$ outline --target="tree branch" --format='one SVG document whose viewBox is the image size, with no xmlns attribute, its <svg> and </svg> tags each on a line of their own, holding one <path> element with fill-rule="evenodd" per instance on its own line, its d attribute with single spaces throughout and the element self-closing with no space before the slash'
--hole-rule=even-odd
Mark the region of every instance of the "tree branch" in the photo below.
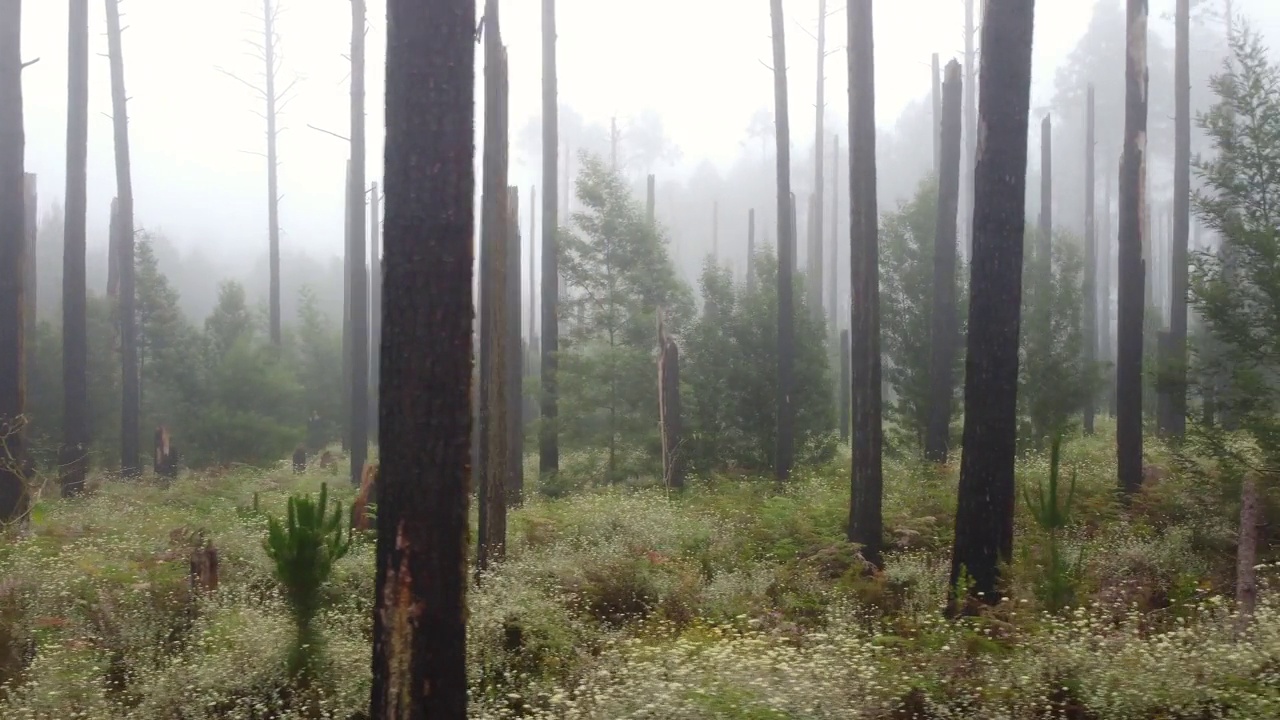
<svg viewBox="0 0 1280 720">
<path fill-rule="evenodd" d="M 347 142 L 351 141 L 349 137 L 343 136 L 337 133 L 309 124 L 307 124 L 307 127 L 316 131 L 327 134 Z"/>
</svg>

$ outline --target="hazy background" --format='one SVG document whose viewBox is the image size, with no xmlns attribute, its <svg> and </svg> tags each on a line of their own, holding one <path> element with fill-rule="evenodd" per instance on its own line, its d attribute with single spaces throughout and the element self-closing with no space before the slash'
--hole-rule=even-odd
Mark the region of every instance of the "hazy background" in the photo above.
<svg viewBox="0 0 1280 720">
<path fill-rule="evenodd" d="M 766 237 L 772 221 L 773 139 L 748 136 L 753 120 L 771 125 L 773 108 L 769 5 L 767 0 L 559 0 L 557 10 L 562 143 L 604 151 L 611 117 L 618 120 L 624 173 L 641 188 L 646 171 L 659 175 L 658 213 L 669 229 L 682 271 L 691 281 L 710 246 L 711 202 L 720 198 L 719 243 L 725 262 L 740 269 L 747 206 L 757 207 L 758 223 Z M 256 82 L 261 70 L 245 40 L 261 41 L 261 1 L 194 3 L 181 0 L 128 0 L 122 6 L 136 223 L 157 236 L 162 267 L 173 274 L 190 313 L 211 307 L 218 279 L 242 277 L 259 300 L 265 293 L 267 229 L 265 158 L 261 102 L 249 89 L 218 71 L 219 67 Z M 278 28 L 284 62 L 281 84 L 300 78 L 284 114 L 279 149 L 286 320 L 300 282 L 338 290 L 340 306 L 345 141 L 308 128 L 308 123 L 345 136 L 349 126 L 350 3 L 344 0 L 285 0 Z M 930 54 L 963 59 L 963 0 L 882 0 L 876 4 L 876 82 L 881 210 L 890 209 L 914 188 L 931 159 L 928 108 Z M 23 72 L 27 171 L 37 173 L 43 218 L 64 194 L 67 21 L 65 2 L 27 0 L 23 8 L 23 59 L 41 58 Z M 529 188 L 539 181 L 540 5 L 536 0 L 507 0 L 502 6 L 502 30 L 510 55 L 511 183 L 519 185 L 526 214 Z M 90 6 L 89 242 L 92 254 L 105 252 L 108 209 L 115 187 L 103 2 Z M 812 186 L 816 42 L 817 0 L 785 1 L 794 189 L 803 198 Z M 1039 117 L 1054 97 L 1056 75 L 1095 13 L 1092 0 L 1039 0 L 1036 5 L 1031 142 L 1038 145 Z M 380 180 L 382 167 L 385 0 L 368 0 L 367 179 Z M 829 55 L 826 65 L 827 135 L 840 134 L 846 164 L 847 66 L 843 2 L 832 0 L 827 28 Z M 41 234 L 42 315 L 56 306 L 61 228 L 44 227 Z M 1280 1 L 1236 0 L 1236 6 L 1265 36 L 1280 37 Z M 1151 1 L 1151 29 L 1171 49 L 1173 0 Z M 1217 69 L 1217 56 L 1195 49 L 1193 78 Z M 679 151 L 677 159 L 654 159 L 657 134 Z M 1156 93 L 1169 94 L 1153 69 L 1153 125 L 1159 123 Z M 91 281 L 100 284 L 106 267 L 90 258 Z M 477 141 L 480 132 L 482 76 L 477 77 Z M 847 193 L 847 174 L 840 167 L 840 192 Z M 1039 150 L 1031 151 L 1030 163 L 1038 173 Z M 1099 173 L 1106 173 L 1111 160 L 1100 157 Z M 1100 127 L 1099 145 L 1111 141 Z M 1101 0 L 1119 9 L 1124 0 Z"/>
</svg>

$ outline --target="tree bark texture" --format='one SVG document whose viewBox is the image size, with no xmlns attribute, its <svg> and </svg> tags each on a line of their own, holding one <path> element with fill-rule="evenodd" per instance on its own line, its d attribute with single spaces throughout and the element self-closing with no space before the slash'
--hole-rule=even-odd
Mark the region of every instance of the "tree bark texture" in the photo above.
<svg viewBox="0 0 1280 720">
<path fill-rule="evenodd" d="M 777 330 L 776 443 L 774 462 L 775 479 L 781 482 L 789 478 L 793 459 L 795 410 L 792 400 L 794 380 L 794 303 L 793 284 L 795 265 L 794 247 L 795 203 L 790 184 L 790 142 L 783 7 L 782 0 L 770 0 L 771 14 L 774 82 L 778 237 L 778 261 L 777 280 L 778 302 Z"/>
<path fill-rule="evenodd" d="M 1191 132 L 1189 50 L 1189 0 L 1177 0 L 1175 24 L 1175 113 L 1174 208 L 1171 262 L 1171 307 L 1170 311 L 1171 347 L 1169 394 L 1171 399 L 1168 433 L 1174 437 L 1183 437 L 1186 427 L 1187 397 L 1188 259 L 1190 227 L 1190 148 Z"/>
<path fill-rule="evenodd" d="M 555 0 L 542 0 L 542 176 L 543 184 L 541 337 L 540 379 L 541 383 L 541 415 L 539 465 L 541 475 L 555 474 L 559 467 L 557 416 L 558 390 L 556 373 L 558 364 L 558 298 L 560 286 L 558 267 L 558 207 L 557 203 L 558 159 L 558 126 L 556 49 Z M 567 182 L 563 192 L 569 193 Z"/>
<path fill-rule="evenodd" d="M 371 183 L 368 224 L 369 238 L 369 335 L 370 339 L 369 350 L 369 416 L 372 426 L 369 433 L 376 438 L 377 405 L 378 389 L 380 381 L 380 352 L 382 321 L 382 251 L 380 243 L 381 218 L 379 188 L 378 183 Z"/>
<path fill-rule="evenodd" d="M 1118 311 L 1116 376 L 1117 416 L 1117 462 L 1119 487 L 1127 494 L 1136 492 L 1141 484 L 1143 438 L 1142 434 L 1144 301 L 1144 249 L 1147 118 L 1147 0 L 1127 0 L 1127 34 L 1124 150 L 1120 178 L 1120 224 L 1118 241 L 1119 301 Z"/>
<path fill-rule="evenodd" d="M 1096 277 L 1098 269 L 1095 206 L 1096 187 L 1095 174 L 1095 87 L 1091 84 L 1087 88 L 1086 109 L 1085 177 L 1085 257 L 1083 291 L 1084 306 L 1083 310 L 1084 362 L 1086 370 L 1091 372 L 1096 365 L 1098 337 L 1097 329 L 1098 297 Z M 1084 434 L 1092 435 L 1094 431 L 1096 395 L 1091 391 L 1086 394 L 1083 415 Z"/>
<path fill-rule="evenodd" d="M 851 393 L 850 382 L 850 342 L 848 329 L 842 329 L 839 334 L 840 347 L 839 352 L 839 399 L 838 406 L 839 428 L 841 442 L 849 442 Z"/>
<path fill-rule="evenodd" d="M 119 292 L 119 262 L 121 242 L 119 232 L 119 198 L 113 197 L 110 206 L 109 222 L 107 295 L 109 299 L 118 302 Z"/>
<path fill-rule="evenodd" d="M 958 336 L 958 310 L 956 300 L 957 217 L 959 201 L 959 183 L 961 156 L 962 92 L 961 67 L 953 59 L 946 67 L 946 78 L 942 89 L 941 148 L 934 254 L 934 270 L 931 324 L 929 419 L 926 434 L 925 457 L 932 462 L 945 463 L 948 457 L 954 380 L 954 365 Z"/>
<path fill-rule="evenodd" d="M 387 7 L 385 282 L 384 287 L 383 382 L 380 388 L 380 448 L 378 534 L 370 717 L 380 720 L 465 720 L 467 703 L 465 569 L 470 472 L 469 459 L 473 266 L 475 5 L 469 0 L 389 0 Z"/>
<path fill-rule="evenodd" d="M 22 5 L 16 0 L 0 3 L 0 523 L 16 517 L 25 512 L 26 498 L 24 475 L 25 450 L 22 429 L 25 418 L 25 318 L 24 314 L 26 235 L 25 231 L 24 184 L 25 141 L 21 76 L 22 68 L 20 34 Z"/>
<path fill-rule="evenodd" d="M 351 192 L 350 243 L 348 251 L 352 261 L 349 267 L 351 294 L 351 352 L 350 411 L 351 415 L 350 480 L 352 487 L 359 487 L 368 453 L 369 323 L 367 254 L 365 242 L 365 45 L 366 17 L 364 0 L 352 0 L 351 55 Z"/>
<path fill-rule="evenodd" d="M 111 86 L 118 210 L 119 256 L 119 323 L 121 343 L 122 378 L 121 433 L 121 471 L 127 477 L 140 476 L 140 389 L 138 347 L 137 342 L 134 252 L 134 217 L 128 128 L 127 97 L 124 80 L 119 0 L 106 0 Z"/>
<path fill-rule="evenodd" d="M 1026 166 L 1034 3 L 1028 0 L 988 0 L 982 29 L 981 100 L 974 185 L 973 246 L 965 379 L 963 444 L 950 587 L 954 589 L 963 572 L 973 580 L 969 590 L 986 602 L 997 602 L 998 565 L 1011 559 L 1015 502 L 1014 462 L 1016 453 L 1018 356 L 1025 219 Z"/>
<path fill-rule="evenodd" d="M 1238 536 L 1236 590 L 1237 629 L 1242 632 L 1248 625 L 1256 608 L 1258 590 L 1257 585 L 1257 555 L 1259 535 L 1259 526 L 1262 515 L 1262 502 L 1260 496 L 1257 475 L 1251 472 L 1246 475 L 1242 484 Z"/>
<path fill-rule="evenodd" d="M 63 440 L 60 454 L 62 496 L 72 496 L 82 492 L 88 467 L 88 448 L 91 440 L 88 415 L 86 226 L 87 222 L 87 155 L 89 50 L 88 29 L 88 0 L 71 0 L 69 11 L 68 94 L 63 270 Z"/>
<path fill-rule="evenodd" d="M 851 366 L 853 445 L 848 539 L 861 545 L 864 558 L 878 566 L 881 560 L 883 474 L 882 469 L 882 376 L 881 372 L 878 219 L 876 190 L 874 44 L 872 0 L 852 0 L 847 7 L 848 25 L 850 177 L 851 227 Z"/>
<path fill-rule="evenodd" d="M 518 188 L 511 185 L 508 189 L 506 252 L 506 362 L 507 454 L 507 473 L 505 481 L 505 502 L 507 506 L 518 506 L 522 501 L 524 479 L 523 474 L 524 425 L 523 418 L 523 375 L 524 349 L 522 343 L 521 310 L 521 243 Z M 504 71 L 507 62 L 504 49 Z"/>
<path fill-rule="evenodd" d="M 814 163 L 814 190 L 812 204 L 812 219 L 809 225 L 809 245 L 807 265 L 809 270 L 806 286 L 811 315 L 821 325 L 824 319 L 823 303 L 824 267 L 825 262 L 823 248 L 825 238 L 823 230 L 824 214 L 824 149 L 825 73 L 827 0 L 818 0 L 818 25 L 817 40 Z"/>
</svg>

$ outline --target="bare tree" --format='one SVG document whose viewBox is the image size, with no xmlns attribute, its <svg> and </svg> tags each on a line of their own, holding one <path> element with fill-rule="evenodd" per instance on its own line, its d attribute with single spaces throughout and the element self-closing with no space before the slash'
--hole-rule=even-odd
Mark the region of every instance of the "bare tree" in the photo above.
<svg viewBox="0 0 1280 720">
<path fill-rule="evenodd" d="M 382 320 L 382 251 L 380 245 L 380 226 L 381 222 L 379 187 L 377 182 L 371 184 L 368 221 L 369 243 L 369 323 L 370 348 L 369 375 L 370 400 L 368 417 L 373 424 L 371 433 L 376 439 L 377 399 L 377 390 L 380 380 L 380 351 Z"/>
<path fill-rule="evenodd" d="M 877 565 L 881 563 L 883 477 L 882 472 L 882 375 L 881 371 L 878 224 L 876 189 L 874 53 L 872 0 L 851 0 L 847 7 L 848 28 L 851 240 L 851 358 L 853 449 L 848 539 L 861 545 L 864 558 Z"/>
<path fill-rule="evenodd" d="M 1084 345 L 1084 361 L 1086 369 L 1092 369 L 1096 365 L 1098 340 L 1097 325 L 1098 307 L 1097 278 L 1098 270 L 1095 207 L 1096 186 L 1095 177 L 1095 96 L 1094 87 L 1091 82 L 1087 88 L 1086 111 L 1085 174 L 1085 261 L 1083 291 L 1084 307 L 1083 325 Z M 1085 399 L 1083 424 L 1085 435 L 1094 434 L 1095 392 L 1087 392 Z"/>
<path fill-rule="evenodd" d="M 119 239 L 118 274 L 120 280 L 119 295 L 119 320 L 122 366 L 121 446 L 121 469 L 123 474 L 130 477 L 140 475 L 140 397 L 139 364 L 135 313 L 134 220 L 128 128 L 127 101 L 124 79 L 119 0 L 106 0 L 111 85 L 118 209 L 117 230 Z"/>
<path fill-rule="evenodd" d="M 87 471 L 90 430 L 88 413 L 87 288 L 86 265 L 88 100 L 89 53 L 88 28 L 88 0 L 71 0 L 69 8 L 68 93 L 63 271 L 63 394 L 64 404 L 63 437 L 60 459 L 62 469 L 61 488 L 63 496 L 72 496 L 82 492 Z"/>
<path fill-rule="evenodd" d="M 941 176 L 941 140 L 943 117 L 943 105 L 940 72 L 940 61 L 938 52 L 931 55 L 931 85 L 932 115 L 931 132 L 933 147 L 933 168 L 935 175 Z"/>
<path fill-rule="evenodd" d="M 1046 114 L 1042 121 L 1040 135 L 1041 156 L 1040 177 L 1040 211 L 1037 236 L 1036 271 L 1037 283 L 1033 291 L 1046 299 L 1041 304 L 1039 320 L 1041 324 L 1040 331 L 1046 339 L 1050 337 L 1052 322 L 1052 304 L 1048 301 L 1052 296 L 1052 237 L 1053 229 L 1052 206 L 1052 125 L 1050 115 Z"/>
<path fill-rule="evenodd" d="M 823 231 L 824 213 L 824 167 L 825 59 L 827 54 L 826 39 L 827 0 L 818 0 L 817 64 L 816 79 L 813 218 L 809 224 L 808 266 L 809 270 L 806 286 L 808 293 L 808 304 L 815 319 L 821 321 L 823 317 L 824 254 L 823 247 L 825 239 Z"/>
<path fill-rule="evenodd" d="M 1117 412 L 1117 464 L 1119 486 L 1126 493 L 1137 492 L 1142 482 L 1143 329 L 1145 272 L 1143 254 L 1145 231 L 1146 134 L 1148 101 L 1146 50 L 1148 7 L 1147 0 L 1127 0 L 1127 32 L 1124 152 L 1122 159 L 1120 183 L 1120 224 L 1118 241 L 1119 257 L 1118 262 L 1119 278 L 1116 378 Z"/>
<path fill-rule="evenodd" d="M 281 90 L 277 87 L 281 65 L 279 50 L 280 37 L 276 29 L 281 9 L 278 1 L 262 0 L 262 15 L 254 18 L 263 28 L 263 42 L 246 41 L 253 49 L 252 54 L 264 67 L 260 84 L 246 80 L 222 68 L 218 70 L 253 91 L 265 105 L 264 112 L 259 114 L 266 122 L 267 198 L 268 204 L 269 262 L 269 334 L 272 344 L 280 345 L 281 340 L 280 252 L 278 169 L 277 141 L 279 133 L 278 118 L 291 98 L 290 93 L 296 82 L 296 78 Z"/>
<path fill-rule="evenodd" d="M 956 300 L 957 221 L 961 154 L 961 67 L 953 59 L 946 67 L 946 79 L 942 90 L 940 138 L 941 145 L 939 185 L 935 228 L 934 269 L 931 327 L 929 418 L 926 435 L 925 457 L 934 462 L 947 462 L 951 418 L 956 344 L 958 339 L 958 310 Z"/>
<path fill-rule="evenodd" d="M 979 29 L 975 25 L 974 11 L 975 0 L 965 0 L 965 34 L 964 68 L 967 75 L 964 81 L 965 150 L 962 171 L 962 185 L 960 205 L 961 221 L 960 226 L 965 239 L 964 244 L 968 257 L 972 257 L 973 238 L 972 233 L 974 198 L 974 177 L 977 147 L 977 104 L 978 64 L 974 41 Z"/>
<path fill-rule="evenodd" d="M 471 373 L 474 156 L 473 123 L 475 4 L 469 0 L 388 0 L 387 8 L 385 287 L 384 379 L 380 391 L 380 489 L 370 718 L 465 720 L 467 704 L 466 629 L 465 615 Z"/>
<path fill-rule="evenodd" d="M 505 493 L 505 504 L 510 507 L 521 505 L 523 493 L 523 453 L 524 441 L 523 402 L 523 363 L 521 309 L 521 242 L 518 187 L 512 186 L 508 189 L 506 214 L 507 218 L 505 298 L 506 312 L 506 348 L 505 363 L 507 430 L 507 469 Z M 504 49 L 503 65 L 504 75 L 507 70 L 507 60 Z"/>
<path fill-rule="evenodd" d="M 786 481 L 790 475 L 794 446 L 794 407 L 791 399 L 794 382 L 794 252 L 795 200 L 790 188 L 790 135 L 789 131 L 783 7 L 782 0 L 770 0 L 771 12 L 777 160 L 778 282 L 776 422 L 777 428 L 774 464 L 775 478 L 779 481 Z"/>
<path fill-rule="evenodd" d="M 1172 358 L 1170 362 L 1171 376 L 1168 391 L 1171 400 L 1167 431 L 1172 437 L 1180 437 L 1185 433 L 1187 400 L 1187 330 L 1188 258 L 1190 227 L 1190 129 L 1189 0 L 1177 0 L 1175 26 L 1175 111 L 1174 216 L 1173 221 L 1170 332 Z"/>
<path fill-rule="evenodd" d="M 366 17 L 364 0 L 351 0 L 352 12 L 351 43 L 351 179 L 350 183 L 351 203 L 348 255 L 351 260 L 349 267 L 350 301 L 350 417 L 350 479 L 353 487 L 360 487 L 368 450 L 369 332 L 367 254 L 364 235 L 365 213 L 364 193 L 365 183 L 365 49 Z"/>
<path fill-rule="evenodd" d="M 557 420 L 558 410 L 557 370 L 558 362 L 558 305 L 560 286 L 558 267 L 558 244 L 557 164 L 559 159 L 556 54 L 555 0 L 542 0 L 542 161 L 543 185 L 541 343 L 540 373 L 541 385 L 540 473 L 545 476 L 558 473 L 559 457 Z M 569 192 L 567 181 L 563 192 Z"/>
<path fill-rule="evenodd" d="M 964 573 L 972 578 L 971 591 L 988 604 L 998 602 L 997 585 L 1001 563 L 1011 560 L 1015 501 L 1014 461 L 1016 452 L 1018 356 L 1023 258 L 1028 123 L 1034 7 L 1032 0 L 987 0 L 983 26 L 980 80 L 983 88 L 978 127 L 979 137 L 1000 139 L 978 144 L 974 177 L 973 247 L 965 380 L 963 445 L 950 584 L 953 592 Z M 956 610 L 959 598 L 951 597 L 951 611 Z"/>
</svg>

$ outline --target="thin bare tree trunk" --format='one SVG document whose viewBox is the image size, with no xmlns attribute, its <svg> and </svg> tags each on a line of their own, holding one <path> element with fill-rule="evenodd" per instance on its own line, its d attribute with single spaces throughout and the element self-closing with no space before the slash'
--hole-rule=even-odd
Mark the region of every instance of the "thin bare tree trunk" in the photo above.
<svg viewBox="0 0 1280 720">
<path fill-rule="evenodd" d="M 953 59 L 947 66 L 943 94 L 940 132 L 941 154 L 934 251 L 934 269 L 931 326 L 929 420 L 926 433 L 925 456 L 930 461 L 944 463 L 948 460 L 954 382 L 955 353 L 958 336 L 958 310 L 956 300 L 957 217 L 959 200 L 959 181 L 961 157 L 962 91 L 961 67 Z"/>
<path fill-rule="evenodd" d="M 72 496 L 82 492 L 88 467 L 88 448 L 91 440 L 88 416 L 86 233 L 87 215 L 87 156 L 89 47 L 88 34 L 88 0 L 71 0 L 69 11 L 68 96 L 63 275 L 63 376 L 64 403 L 63 442 L 60 455 L 62 496 Z"/>
<path fill-rule="evenodd" d="M 967 257 L 971 259 L 973 250 L 973 238 L 972 231 L 974 199 L 974 177 L 977 147 L 978 127 L 977 102 L 978 64 L 974 41 L 978 29 L 975 25 L 974 12 L 975 0 L 965 0 L 965 35 L 964 68 L 967 74 L 964 84 L 965 149 L 961 175 L 962 183 L 960 206 L 960 228 L 964 238 L 963 246 Z"/>
<path fill-rule="evenodd" d="M 1101 306 L 1100 310 L 1101 328 L 1101 358 L 1108 364 L 1104 394 L 1107 415 L 1115 417 L 1115 399 L 1114 364 L 1115 358 L 1112 331 L 1113 307 L 1111 299 L 1112 288 L 1113 260 L 1116 248 L 1112 237 L 1112 197 L 1113 173 L 1104 171 L 1105 185 L 1100 249 L 1101 263 L 1100 273 L 1101 285 Z"/>
<path fill-rule="evenodd" d="M 839 331 L 839 389 L 838 414 L 841 443 L 849 441 L 851 396 L 850 377 L 851 352 L 848 328 Z"/>
<path fill-rule="evenodd" d="M 352 0 L 351 57 L 351 190 L 350 245 L 347 250 L 353 262 L 349 266 L 351 290 L 351 401 L 350 481 L 353 487 L 360 487 L 368 451 L 369 325 L 367 249 L 365 243 L 365 205 L 364 201 L 365 179 L 365 45 L 366 17 L 364 0 Z"/>
<path fill-rule="evenodd" d="M 282 334 L 281 327 L 279 205 L 277 140 L 277 99 L 275 77 L 277 71 L 275 54 L 276 38 L 274 27 L 276 9 L 270 0 L 263 0 L 264 22 L 263 58 L 265 63 L 265 86 L 267 137 L 268 206 L 269 238 L 269 333 L 272 344 L 281 344 Z"/>
<path fill-rule="evenodd" d="M 839 172 L 839 156 L 840 150 L 839 135 L 833 135 L 831 175 L 831 211 L 829 233 L 829 263 L 830 271 L 826 283 L 828 335 L 834 342 L 838 331 L 838 279 L 839 257 L 838 226 L 840 199 L 838 184 Z"/>
<path fill-rule="evenodd" d="M 25 448 L 22 427 L 25 420 L 25 319 L 24 315 L 26 235 L 25 231 L 24 190 L 25 137 L 23 124 L 22 69 L 20 33 L 21 23 L 21 4 L 15 0 L 0 3 L 0 522 L 11 520 L 25 512 L 27 498 L 24 478 Z"/>
<path fill-rule="evenodd" d="M 543 200 L 542 245 L 541 361 L 540 366 L 541 383 L 540 474 L 546 476 L 558 473 L 559 459 L 557 418 L 558 389 L 556 373 L 558 364 L 558 304 L 560 289 L 558 266 L 558 206 L 557 202 L 558 120 L 556 62 L 555 0 L 542 0 L 542 144 Z M 567 195 L 569 191 L 567 181 L 563 192 Z"/>
<path fill-rule="evenodd" d="M 139 463 L 140 445 L 140 389 L 136 318 L 134 251 L 134 217 L 128 128 L 127 101 L 124 79 L 119 0 L 106 0 L 109 55 L 110 59 L 118 208 L 119 256 L 119 322 L 121 342 L 122 376 L 121 437 L 121 470 L 126 477 L 134 477 L 142 474 Z"/>
<path fill-rule="evenodd" d="M 659 348 L 658 371 L 659 413 L 664 479 L 666 487 L 675 490 L 682 490 L 685 485 L 685 471 L 681 453 L 682 419 L 680 389 L 679 350 L 674 339 L 666 334 L 660 312 L 658 323 L 658 340 Z"/>
<path fill-rule="evenodd" d="M 775 479 L 781 482 L 789 479 L 793 457 L 795 407 L 792 403 L 794 361 L 794 298 L 793 283 L 795 267 L 794 239 L 795 203 L 790 184 L 790 138 L 788 112 L 783 0 L 770 0 L 772 32 L 777 170 L 778 265 L 777 274 L 778 307 L 777 330 L 776 444 L 774 462 Z"/>
<path fill-rule="evenodd" d="M 466 622 L 466 569 L 469 468 L 474 200 L 474 82 L 475 4 L 469 0 L 388 0 L 387 13 L 385 286 L 384 382 L 381 386 L 378 536 L 370 717 L 382 720 L 465 720 L 467 707 Z"/>
<path fill-rule="evenodd" d="M 38 186 L 36 173 L 24 173 L 24 241 L 26 246 L 25 259 L 24 317 L 26 337 L 34 340 L 38 321 L 38 282 L 39 278 L 38 263 Z M 27 365 L 31 368 L 35 359 L 32 353 L 36 343 L 32 342 L 27 344 Z"/>
<path fill-rule="evenodd" d="M 807 254 L 807 266 L 809 270 L 806 286 L 811 316 L 821 325 L 824 319 L 823 303 L 824 267 L 824 256 L 823 247 L 825 240 L 823 229 L 824 215 L 824 151 L 825 73 L 827 0 L 818 0 L 818 15 L 814 158 L 814 192 L 812 198 L 812 218 L 809 224 L 809 246 Z"/>
<path fill-rule="evenodd" d="M 935 176 L 940 176 L 942 169 L 942 144 L 943 104 L 940 72 L 940 61 L 938 52 L 931 55 L 931 97 L 932 101 L 931 132 L 933 148 L 933 169 Z"/>
<path fill-rule="evenodd" d="M 1188 250 L 1190 230 L 1190 92 L 1189 53 L 1189 0 L 1177 0 L 1175 28 L 1175 121 L 1174 200 L 1170 323 L 1172 344 L 1169 421 L 1168 433 L 1174 437 L 1181 437 L 1185 434 L 1187 406 L 1187 338 Z"/>
<path fill-rule="evenodd" d="M 1083 287 L 1084 305 L 1083 329 L 1084 341 L 1084 362 L 1086 369 L 1091 370 L 1096 364 L 1098 338 L 1097 328 L 1098 301 L 1096 280 L 1098 271 L 1095 207 L 1096 186 L 1095 177 L 1095 98 L 1094 85 L 1090 83 L 1087 90 L 1086 110 L 1085 185 L 1085 271 Z M 1092 391 L 1086 394 L 1083 423 L 1085 435 L 1093 435 L 1096 397 Z"/>
<path fill-rule="evenodd" d="M 1047 115 L 1042 119 L 1040 140 L 1041 148 L 1041 163 L 1040 210 L 1036 256 L 1038 282 L 1035 291 L 1044 299 L 1041 303 L 1040 331 L 1047 340 L 1051 337 L 1052 317 L 1052 246 L 1053 242 L 1052 193 L 1052 130 L 1051 117 Z"/>
<path fill-rule="evenodd" d="M 753 207 L 748 213 L 747 261 L 746 268 L 746 284 L 748 293 L 753 292 L 756 284 L 755 273 L 755 211 Z"/>
<path fill-rule="evenodd" d="M 518 187 L 512 186 L 508 188 L 507 216 L 505 297 L 506 311 L 506 364 L 505 368 L 507 421 L 507 470 L 504 500 L 508 507 L 520 506 L 523 496 L 523 457 L 524 435 L 523 408 L 523 358 L 521 316 L 521 242 Z M 503 66 L 505 75 L 507 61 L 504 48 Z"/>
<path fill-rule="evenodd" d="M 1018 355 L 1025 220 L 1025 198 L 1034 3 L 1029 0 L 988 0 L 982 30 L 980 137 L 1001 140 L 979 144 L 974 179 L 973 247 L 965 377 L 963 447 L 950 582 L 952 611 L 959 609 L 954 590 L 963 574 L 973 579 L 968 588 L 981 602 L 998 603 L 999 567 L 1012 558 L 1017 420 Z"/>
<path fill-rule="evenodd" d="M 370 340 L 369 351 L 369 391 L 368 397 L 370 429 L 372 437 L 377 438 L 377 392 L 380 381 L 380 353 L 382 322 L 382 250 L 380 246 L 380 200 L 378 183 L 372 183 L 370 193 L 369 220 L 369 334 Z"/>
<path fill-rule="evenodd" d="M 1127 495 L 1137 491 L 1142 483 L 1142 411 L 1144 384 L 1142 373 L 1145 269 L 1143 263 L 1145 205 L 1147 102 L 1147 0 L 1127 0 L 1127 43 L 1124 150 L 1120 183 L 1118 350 L 1116 368 L 1117 418 L 1117 461 L 1119 486 Z"/>
</svg>

